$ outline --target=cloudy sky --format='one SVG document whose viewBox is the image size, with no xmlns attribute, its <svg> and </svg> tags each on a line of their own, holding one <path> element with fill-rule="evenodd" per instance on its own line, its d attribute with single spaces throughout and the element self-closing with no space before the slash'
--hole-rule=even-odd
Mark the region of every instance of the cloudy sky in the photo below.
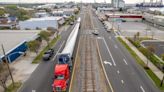
<svg viewBox="0 0 164 92">
<path fill-rule="evenodd" d="M 68 1 L 66 2 L 71 1 L 81 2 L 79 1 L 86 2 L 94 2 L 94 0 L 0 0 L 0 2 L 20 2 L 18 1 L 22 2 L 35 3 L 39 2 L 37 3 L 44 2 L 63 2 Z M 126 3 L 138 3 L 144 1 L 142 0 L 125 0 Z M 96 2 L 104 2 L 104 0 L 100 0 L 96 0 Z M 105 0 L 107 2 L 111 2 L 111 0 Z M 147 1 L 151 1 L 149 0 L 144 0 Z M 157 0 L 153 0 L 155 1 Z"/>
</svg>

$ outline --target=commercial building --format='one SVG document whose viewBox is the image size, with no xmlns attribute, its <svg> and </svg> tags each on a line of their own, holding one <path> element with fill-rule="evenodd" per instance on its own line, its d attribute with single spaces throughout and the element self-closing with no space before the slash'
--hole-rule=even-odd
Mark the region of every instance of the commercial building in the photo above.
<svg viewBox="0 0 164 92">
<path fill-rule="evenodd" d="M 46 12 L 37 12 L 36 14 L 35 12 L 35 17 L 38 18 L 45 17 L 49 17 L 50 15 Z"/>
<path fill-rule="evenodd" d="M 164 16 L 155 15 L 147 13 L 144 13 L 143 16 L 144 20 L 148 22 L 153 23 L 155 25 L 163 26 L 164 28 Z"/>
<path fill-rule="evenodd" d="M 110 21 L 116 21 L 129 22 L 133 22 L 142 21 L 142 15 L 136 14 L 115 14 L 109 13 L 105 15 L 108 19 Z"/>
<path fill-rule="evenodd" d="M 4 29 L 2 28 L 8 28 L 12 29 L 16 27 L 18 23 L 17 21 L 18 21 L 16 17 L 0 17 L 0 28 Z"/>
<path fill-rule="evenodd" d="M 52 12 L 53 16 L 70 16 L 75 15 L 75 11 L 79 10 L 77 9 L 79 8 L 64 8 L 60 9 L 54 9 Z"/>
<path fill-rule="evenodd" d="M 37 38 L 38 36 L 37 34 L 41 31 L 36 30 L 38 31 L 34 30 L 33 31 L 31 30 L 25 30 L 27 31 L 23 30 L 4 30 L 2 31 L 1 29 L 0 34 L 0 44 L 3 44 L 6 54 L 8 58 L 9 63 L 13 62 L 16 59 L 24 52 L 27 50 L 26 42 L 30 41 L 28 40 L 33 40 Z M 0 61 L 4 60 L 4 56 L 3 53 L 2 48 L 0 48 Z"/>
<path fill-rule="evenodd" d="M 58 29 L 60 25 L 62 25 L 64 22 L 64 18 L 62 17 L 42 17 L 40 18 L 32 18 L 28 20 L 19 22 L 19 26 L 21 30 L 27 29 L 30 30 L 40 29 L 44 30 L 48 28 L 49 27 L 56 29 Z"/>
<path fill-rule="evenodd" d="M 112 6 L 116 8 L 124 8 L 125 6 L 125 1 L 123 0 L 112 0 Z"/>
</svg>

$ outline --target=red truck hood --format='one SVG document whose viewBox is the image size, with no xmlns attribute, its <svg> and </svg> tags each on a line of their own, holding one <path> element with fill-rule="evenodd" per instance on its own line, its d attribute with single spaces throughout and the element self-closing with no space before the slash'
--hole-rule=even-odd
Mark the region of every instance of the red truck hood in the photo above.
<svg viewBox="0 0 164 92">
<path fill-rule="evenodd" d="M 62 87 L 62 89 L 66 88 L 66 81 L 64 80 L 54 80 L 53 87 L 60 86 Z"/>
<path fill-rule="evenodd" d="M 61 75 L 62 74 L 63 76 L 68 68 L 68 65 L 67 64 L 63 64 L 61 65 L 56 65 L 54 72 L 54 74 L 59 75 L 57 74 Z"/>
</svg>

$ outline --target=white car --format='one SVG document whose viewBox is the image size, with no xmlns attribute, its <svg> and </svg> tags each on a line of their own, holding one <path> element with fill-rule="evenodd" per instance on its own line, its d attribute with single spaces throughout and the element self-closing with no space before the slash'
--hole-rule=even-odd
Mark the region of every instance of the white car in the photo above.
<svg viewBox="0 0 164 92">
<path fill-rule="evenodd" d="M 98 35 L 99 34 L 98 30 L 94 30 L 92 33 L 95 35 Z"/>
</svg>

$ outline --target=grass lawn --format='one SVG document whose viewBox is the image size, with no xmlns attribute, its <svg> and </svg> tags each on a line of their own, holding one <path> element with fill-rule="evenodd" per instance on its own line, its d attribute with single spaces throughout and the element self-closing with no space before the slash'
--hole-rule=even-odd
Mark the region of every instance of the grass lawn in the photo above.
<svg viewBox="0 0 164 92">
<path fill-rule="evenodd" d="M 153 70 L 143 68 L 146 66 L 145 64 L 139 57 L 127 44 L 119 37 L 117 39 L 123 44 L 133 57 L 136 59 L 137 63 L 139 63 L 145 71 L 154 82 L 157 87 L 161 90 L 164 90 L 164 84 L 161 88 L 160 85 L 160 79 L 151 71 Z"/>
<path fill-rule="evenodd" d="M 15 82 L 14 88 L 12 84 L 9 85 L 6 91 L 7 92 L 17 92 L 17 91 L 20 87 L 22 83 L 20 82 Z"/>
<path fill-rule="evenodd" d="M 58 39 L 59 41 L 60 37 L 59 35 L 58 37 L 53 39 L 49 44 L 49 47 L 47 45 L 38 55 L 37 57 L 36 55 L 36 57 L 33 61 L 32 63 L 35 64 L 39 63 L 45 51 L 47 51 L 49 49 L 50 46 L 50 48 L 54 46 L 56 43 Z"/>
</svg>

